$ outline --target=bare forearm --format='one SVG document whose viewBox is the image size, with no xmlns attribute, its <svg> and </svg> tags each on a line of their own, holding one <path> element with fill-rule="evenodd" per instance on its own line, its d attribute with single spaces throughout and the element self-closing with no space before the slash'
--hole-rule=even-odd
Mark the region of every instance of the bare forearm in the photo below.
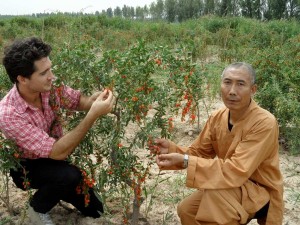
<svg viewBox="0 0 300 225">
<path fill-rule="evenodd" d="M 80 98 L 80 100 L 77 110 L 80 111 L 88 111 L 90 108 L 93 102 L 89 101 L 89 98 L 91 97 L 85 96 L 82 95 Z"/>
<path fill-rule="evenodd" d="M 79 112 L 80 111 L 88 111 L 91 107 L 93 103 L 100 94 L 100 92 L 97 92 L 91 95 L 92 96 L 87 96 L 81 95 L 78 107 Z"/>
<path fill-rule="evenodd" d="M 88 131 L 93 125 L 97 118 L 97 117 L 90 112 L 88 112 L 85 118 L 79 123 L 77 127 L 76 127 L 72 130 L 59 139 L 53 146 L 52 150 L 49 156 L 49 158 L 55 159 L 58 160 L 63 160 L 67 158 L 74 150 L 79 144 L 80 142 L 85 136 Z"/>
<path fill-rule="evenodd" d="M 78 146 L 80 142 L 85 136 L 88 131 L 92 126 L 98 117 L 108 114 L 112 109 L 114 102 L 114 98 L 111 91 L 106 90 L 105 92 L 93 94 L 84 104 L 83 98 L 80 105 L 84 108 L 80 109 L 86 109 L 85 107 L 90 108 L 86 116 L 79 124 L 79 125 L 57 141 L 53 146 L 52 150 L 49 156 L 50 158 L 58 160 L 63 160 L 69 156 L 74 150 Z"/>
</svg>

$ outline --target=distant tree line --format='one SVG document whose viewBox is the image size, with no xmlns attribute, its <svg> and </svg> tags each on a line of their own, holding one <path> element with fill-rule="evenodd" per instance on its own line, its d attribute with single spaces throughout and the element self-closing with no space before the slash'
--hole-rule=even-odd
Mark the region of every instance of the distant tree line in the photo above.
<svg viewBox="0 0 300 225">
<path fill-rule="evenodd" d="M 100 13 L 105 14 L 109 17 L 119 17 L 137 19 L 142 20 L 147 19 L 162 20 L 166 20 L 170 22 L 180 22 L 185 20 L 198 18 L 205 15 L 230 16 L 240 16 L 262 20 L 281 19 L 288 19 L 293 18 L 300 19 L 300 0 L 156 0 L 156 2 L 152 2 L 149 6 L 145 5 L 144 7 L 137 6 L 136 8 L 124 5 L 123 7 L 109 8 L 106 11 L 104 10 Z"/>
<path fill-rule="evenodd" d="M 120 17 L 128 19 L 147 20 L 166 20 L 169 22 L 181 22 L 190 19 L 195 19 L 207 15 L 228 16 L 239 16 L 261 20 L 284 19 L 289 19 L 293 18 L 300 19 L 300 0 L 156 0 L 149 5 L 133 7 L 125 5 L 114 8 L 109 8 L 105 10 L 95 12 L 96 15 L 104 14 L 109 17 Z M 42 13 L 32 14 L 33 17 L 39 17 L 48 16 L 57 13 L 53 12 L 51 13 Z M 62 14 L 76 16 L 88 14 L 81 11 L 82 12 L 68 13 L 66 12 Z M 10 16 L 0 16 L 1 17 L 12 17 Z"/>
</svg>

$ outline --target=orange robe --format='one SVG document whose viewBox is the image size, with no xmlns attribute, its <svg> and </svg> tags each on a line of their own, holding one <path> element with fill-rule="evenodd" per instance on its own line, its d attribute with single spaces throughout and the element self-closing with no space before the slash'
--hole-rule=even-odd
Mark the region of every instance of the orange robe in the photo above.
<svg viewBox="0 0 300 225">
<path fill-rule="evenodd" d="M 187 172 L 186 186 L 191 188 L 213 190 L 241 188 L 243 199 L 242 205 L 250 215 L 256 203 L 263 201 L 264 196 L 260 195 L 256 196 L 244 196 L 251 195 L 251 185 L 245 185 L 250 181 L 266 190 L 269 194 L 270 203 L 265 225 L 282 225 L 283 217 L 283 179 L 279 167 L 279 162 L 278 125 L 274 116 L 270 113 L 260 107 L 252 100 L 244 116 L 238 121 L 234 125 L 231 131 L 228 128 L 228 123 L 229 109 L 223 108 L 213 113 L 208 120 L 205 126 L 195 141 L 187 148 L 176 146 L 172 141 L 170 144 L 169 153 L 174 152 L 189 154 L 189 162 Z"/>
</svg>

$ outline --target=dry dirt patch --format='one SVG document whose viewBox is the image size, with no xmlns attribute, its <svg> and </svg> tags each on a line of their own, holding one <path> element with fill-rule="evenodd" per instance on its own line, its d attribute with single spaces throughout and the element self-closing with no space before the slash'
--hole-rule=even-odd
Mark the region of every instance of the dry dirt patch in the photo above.
<svg viewBox="0 0 300 225">
<path fill-rule="evenodd" d="M 151 170 L 152 174 L 147 181 L 147 197 L 141 207 L 140 214 L 140 225 L 180 225 L 176 210 L 178 202 L 193 191 L 185 187 L 185 171 L 164 171 L 160 173 L 156 165 L 154 165 Z M 284 200 L 285 204 L 284 219 L 284 225 L 300 225 L 300 156 L 292 156 L 282 151 L 280 154 L 280 164 L 284 179 Z M 118 196 L 112 196 L 108 203 L 110 214 L 102 218 L 96 219 L 82 217 L 75 209 L 63 207 L 59 205 L 52 209 L 50 214 L 57 225 L 97 225 L 101 224 L 106 225 L 112 224 L 117 225 L 122 224 L 122 210 Z M 17 188 L 11 181 L 9 185 L 11 202 L 15 215 L 9 215 L 3 202 L 0 202 L 0 225 L 5 224 L 20 224 L 20 221 L 27 225 L 30 224 L 24 209 L 28 198 L 27 193 Z M 185 146 L 189 145 L 195 138 L 197 134 L 197 126 L 193 126 L 187 123 L 181 123 L 180 118 L 176 118 L 176 134 L 173 140 L 179 144 Z M 140 148 L 139 155 L 143 160 L 148 160 L 146 156 L 146 150 Z M 212 110 L 219 107 L 221 103 L 216 103 L 209 106 Z M 207 116 L 204 111 L 202 117 L 204 122 Z M 7 223 L 4 223 L 4 218 L 9 218 Z M 255 220 L 249 224 L 257 224 Z M 3 189 L 0 182 L 0 191 Z M 2 176 L 0 180 L 2 183 Z"/>
</svg>

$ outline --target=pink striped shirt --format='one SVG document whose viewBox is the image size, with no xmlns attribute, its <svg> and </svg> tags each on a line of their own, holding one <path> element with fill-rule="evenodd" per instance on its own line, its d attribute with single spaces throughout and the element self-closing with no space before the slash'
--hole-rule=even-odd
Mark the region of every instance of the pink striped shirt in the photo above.
<svg viewBox="0 0 300 225">
<path fill-rule="evenodd" d="M 78 106 L 80 98 L 80 91 L 74 90 L 66 86 L 61 86 L 58 88 L 54 88 L 52 92 L 41 93 L 42 101 L 43 111 L 28 104 L 20 95 L 17 88 L 16 84 L 0 102 L 0 128 L 6 138 L 14 140 L 22 153 L 22 158 L 36 159 L 37 158 L 48 158 L 53 146 L 54 142 L 63 135 L 62 125 L 59 123 L 54 123 L 57 113 L 60 108 L 75 110 Z"/>
</svg>

